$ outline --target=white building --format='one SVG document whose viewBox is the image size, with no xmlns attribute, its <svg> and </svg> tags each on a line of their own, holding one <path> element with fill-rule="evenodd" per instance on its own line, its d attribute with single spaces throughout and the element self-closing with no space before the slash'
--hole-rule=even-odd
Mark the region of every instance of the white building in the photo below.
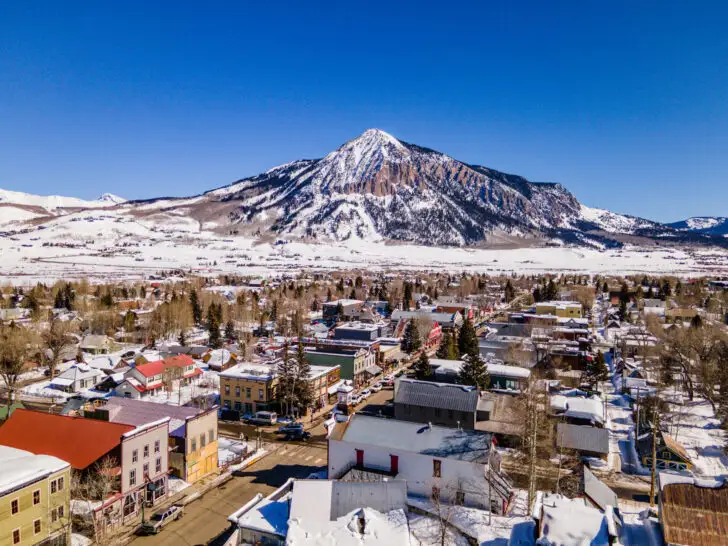
<svg viewBox="0 0 728 546">
<path fill-rule="evenodd" d="M 65 392 L 76 393 L 92 388 L 102 381 L 106 376 L 102 371 L 92 368 L 85 364 L 77 364 L 69 368 L 57 376 L 50 382 L 50 386 Z"/>
<path fill-rule="evenodd" d="M 387 476 L 406 480 L 408 494 L 425 498 L 438 497 L 447 501 L 480 508 L 490 508 L 497 514 L 504 514 L 511 499 L 511 485 L 509 480 L 500 470 L 500 457 L 492 447 L 492 436 L 487 433 L 371 417 L 355 414 L 347 423 L 338 423 L 329 438 L 328 478 L 333 479 L 343 477 L 350 471 L 365 471 L 370 474 Z"/>
</svg>

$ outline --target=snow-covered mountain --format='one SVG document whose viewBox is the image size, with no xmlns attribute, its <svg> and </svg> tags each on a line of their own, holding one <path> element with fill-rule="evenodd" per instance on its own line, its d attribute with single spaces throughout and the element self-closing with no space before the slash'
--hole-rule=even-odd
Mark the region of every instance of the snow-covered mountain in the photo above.
<svg viewBox="0 0 728 546">
<path fill-rule="evenodd" d="M 128 202 L 107 193 L 93 202 L 60 197 L 42 197 L 14 192 L 0 192 L 0 222 L 3 230 L 45 230 L 43 237 L 74 238 L 138 237 L 150 232 L 167 233 L 171 237 L 218 235 L 238 235 L 273 240 L 277 238 L 316 242 L 353 240 L 410 242 L 423 245 L 524 244 L 554 241 L 601 247 L 616 244 L 622 235 L 668 238 L 703 238 L 650 221 L 585 206 L 561 184 L 530 182 L 524 178 L 480 166 L 467 164 L 433 150 L 404 142 L 380 130 L 370 129 L 322 158 L 297 160 L 201 195 L 185 198 L 165 198 Z"/>
<path fill-rule="evenodd" d="M 728 218 L 724 217 L 692 217 L 685 220 L 668 224 L 672 228 L 682 231 L 686 231 L 699 233 L 718 236 L 724 236 L 728 237 Z"/>
<path fill-rule="evenodd" d="M 51 212 L 60 209 L 81 209 L 105 207 L 111 206 L 126 202 L 125 199 L 109 193 L 105 193 L 95 200 L 85 200 L 73 197 L 67 197 L 55 195 L 47 196 L 34 195 L 22 192 L 0 189 L 0 204 L 13 205 L 20 205 L 30 207 L 36 207 Z"/>
</svg>

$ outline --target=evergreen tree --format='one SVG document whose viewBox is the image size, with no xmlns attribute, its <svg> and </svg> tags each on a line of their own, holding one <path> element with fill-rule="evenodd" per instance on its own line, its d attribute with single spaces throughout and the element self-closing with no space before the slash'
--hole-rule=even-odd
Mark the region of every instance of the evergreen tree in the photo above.
<svg viewBox="0 0 728 546">
<path fill-rule="evenodd" d="M 541 302 L 543 300 L 540 288 L 537 286 L 533 291 L 532 295 L 533 295 L 534 302 L 537 303 Z"/>
<path fill-rule="evenodd" d="M 403 308 L 406 312 L 410 310 L 410 303 L 412 300 L 412 285 L 408 282 L 404 282 L 403 301 Z"/>
<path fill-rule="evenodd" d="M 604 281 L 602 288 L 602 292 L 605 293 L 609 292 L 609 289 L 607 281 Z"/>
<path fill-rule="evenodd" d="M 463 358 L 464 363 L 460 370 L 459 379 L 460 383 L 466 385 L 474 386 L 481 390 L 487 389 L 490 384 L 490 377 L 488 373 L 486 363 L 479 354 L 477 355 L 467 355 Z"/>
<path fill-rule="evenodd" d="M 454 338 L 450 331 L 445 331 L 442 338 L 436 354 L 437 358 L 449 360 L 455 360 L 459 359 L 458 347 L 457 346 Z"/>
<path fill-rule="evenodd" d="M 311 371 L 310 364 L 306 358 L 303 344 L 299 342 L 297 348 L 294 370 L 295 381 L 294 386 L 294 398 L 296 403 L 300 409 L 304 410 L 308 408 L 312 408 L 315 402 L 315 395 L 310 381 L 311 375 Z"/>
<path fill-rule="evenodd" d="M 186 333 L 185 329 L 182 329 L 178 337 L 178 343 L 183 347 L 187 346 L 187 342 Z"/>
<path fill-rule="evenodd" d="M 429 360 L 427 354 L 423 351 L 420 356 L 415 363 L 413 367 L 415 374 L 416 379 L 423 380 L 428 379 L 432 375 L 432 371 Z"/>
<path fill-rule="evenodd" d="M 349 298 L 354 300 L 358 298 L 357 297 L 356 291 L 353 287 L 351 291 Z"/>
<path fill-rule="evenodd" d="M 135 328 L 136 319 L 136 315 L 132 310 L 128 310 L 124 316 L 124 328 L 126 332 L 133 332 Z"/>
<path fill-rule="evenodd" d="M 331 302 L 332 300 L 332 292 L 330 288 L 328 288 L 327 291 L 326 302 Z"/>
<path fill-rule="evenodd" d="M 62 289 L 59 289 L 56 293 L 54 301 L 54 308 L 58 309 L 65 308 L 65 300 L 64 296 L 63 291 Z"/>
<path fill-rule="evenodd" d="M 208 319 L 207 323 L 209 335 L 209 345 L 214 349 L 221 348 L 223 344 L 220 329 L 220 323 L 214 308 L 214 304 L 211 304 L 208 310 Z"/>
<path fill-rule="evenodd" d="M 508 304 L 509 303 L 515 298 L 515 290 L 512 284 L 510 279 L 508 279 L 504 290 L 505 296 L 505 300 Z"/>
<path fill-rule="evenodd" d="M 594 358 L 593 358 L 591 362 L 587 362 L 585 373 L 590 384 L 595 385 L 599 382 L 608 380 L 609 376 L 609 370 L 605 362 L 604 355 L 600 350 Z"/>
<path fill-rule="evenodd" d="M 199 302 L 197 291 L 193 288 L 190 293 L 189 297 L 192 311 L 193 322 L 197 325 L 201 324 L 202 319 L 202 309 Z"/>
<path fill-rule="evenodd" d="M 277 388 L 278 397 L 285 414 L 290 414 L 293 398 L 293 390 L 295 374 L 295 362 L 290 358 L 288 342 L 285 341 L 281 358 L 277 363 L 276 370 L 278 381 L 278 390 Z"/>
<path fill-rule="evenodd" d="M 703 321 L 700 315 L 696 314 L 691 320 L 690 325 L 691 328 L 701 328 L 703 325 Z"/>
<path fill-rule="evenodd" d="M 461 356 L 469 355 L 472 356 L 476 356 L 480 354 L 479 345 L 476 332 L 472 322 L 467 318 L 463 323 L 460 329 L 458 339 L 458 349 Z"/>
<path fill-rule="evenodd" d="M 234 324 L 232 320 L 228 320 L 225 325 L 225 338 L 228 340 L 234 340 L 236 337 L 235 329 L 234 328 Z"/>
<path fill-rule="evenodd" d="M 338 321 L 343 320 L 344 314 L 344 310 L 343 306 L 340 301 L 337 305 L 336 310 L 336 320 Z"/>
<path fill-rule="evenodd" d="M 405 328 L 401 345 L 402 350 L 408 354 L 412 354 L 421 348 L 422 342 L 418 328 L 414 320 L 410 319 Z"/>
</svg>

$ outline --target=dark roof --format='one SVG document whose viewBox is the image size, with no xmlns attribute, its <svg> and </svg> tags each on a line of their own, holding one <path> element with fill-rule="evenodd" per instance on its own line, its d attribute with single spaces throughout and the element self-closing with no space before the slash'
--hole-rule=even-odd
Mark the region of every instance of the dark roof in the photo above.
<svg viewBox="0 0 728 546">
<path fill-rule="evenodd" d="M 477 389 L 471 386 L 457 385 L 402 378 L 397 381 L 395 388 L 394 399 L 395 404 L 400 404 L 468 412 L 475 412 L 479 401 L 479 394 Z"/>
<path fill-rule="evenodd" d="M 665 542 L 671 544 L 679 544 L 695 546 L 712 546 L 725 545 L 728 534 L 728 487 L 712 488 L 702 487 L 691 484 L 682 483 L 664 485 L 661 494 L 661 501 L 660 518 L 662 523 Z"/>
<path fill-rule="evenodd" d="M 591 500 L 603 511 L 609 506 L 618 507 L 618 498 L 615 492 L 600 480 L 590 471 L 588 467 L 584 466 L 583 471 L 584 493 Z"/>
<path fill-rule="evenodd" d="M 586 425 L 575 425 L 567 423 L 558 423 L 557 428 L 557 446 L 580 451 L 585 451 L 605 454 L 609 453 L 608 429 L 599 428 Z"/>
</svg>

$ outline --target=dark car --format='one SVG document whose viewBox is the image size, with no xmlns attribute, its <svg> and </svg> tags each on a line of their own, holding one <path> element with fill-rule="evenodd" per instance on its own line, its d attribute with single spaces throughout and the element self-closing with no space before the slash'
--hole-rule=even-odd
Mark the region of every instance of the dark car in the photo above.
<svg viewBox="0 0 728 546">
<path fill-rule="evenodd" d="M 310 432 L 299 429 L 301 430 L 287 432 L 282 440 L 289 441 L 295 440 L 302 441 L 308 440 L 311 436 Z"/>
<path fill-rule="evenodd" d="M 282 426 L 278 428 L 277 433 L 284 434 L 293 433 L 297 433 L 304 430 L 304 427 L 302 423 L 298 423 L 294 422 L 295 423 L 289 423 Z"/>
</svg>

